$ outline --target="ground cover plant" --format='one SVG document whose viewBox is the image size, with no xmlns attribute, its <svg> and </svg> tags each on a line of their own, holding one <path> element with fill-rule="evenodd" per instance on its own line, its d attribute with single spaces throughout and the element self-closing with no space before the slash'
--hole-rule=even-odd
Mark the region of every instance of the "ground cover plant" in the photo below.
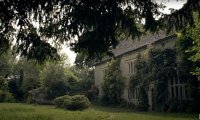
<svg viewBox="0 0 200 120">
<path fill-rule="evenodd" d="M 70 111 L 62 109 L 56 108 L 53 106 L 35 105 L 16 103 L 0 103 L 0 120 L 139 120 L 190 120 L 197 120 L 199 115 L 195 114 L 175 113 L 168 113 L 148 112 L 135 112 L 131 109 L 120 108 L 114 107 L 114 108 L 95 105 L 94 107 L 94 105 L 88 109 L 81 111 Z"/>
</svg>

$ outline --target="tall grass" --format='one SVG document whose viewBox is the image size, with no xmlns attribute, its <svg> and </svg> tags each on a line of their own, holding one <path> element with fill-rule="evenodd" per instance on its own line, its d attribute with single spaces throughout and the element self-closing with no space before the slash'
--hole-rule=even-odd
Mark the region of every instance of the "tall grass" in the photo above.
<svg viewBox="0 0 200 120">
<path fill-rule="evenodd" d="M 197 120 L 198 115 L 192 114 L 173 114 L 165 113 L 145 112 L 133 112 L 132 110 L 117 108 L 111 108 L 98 106 L 94 106 L 86 110 L 82 111 L 69 111 L 61 109 L 56 109 L 56 108 L 52 106 L 32 105 L 27 104 L 11 103 L 0 103 L 0 120 Z"/>
</svg>

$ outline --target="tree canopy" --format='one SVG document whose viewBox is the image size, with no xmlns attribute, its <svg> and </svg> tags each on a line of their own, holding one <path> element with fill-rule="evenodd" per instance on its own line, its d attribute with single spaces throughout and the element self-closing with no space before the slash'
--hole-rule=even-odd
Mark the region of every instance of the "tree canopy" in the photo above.
<svg viewBox="0 0 200 120">
<path fill-rule="evenodd" d="M 200 0 L 187 0 L 183 7 L 181 9 L 174 11 L 168 15 L 161 13 L 160 10 L 164 7 L 162 3 L 160 4 L 153 0 L 31 0 L 0 0 L 0 54 L 7 50 L 11 44 L 14 44 L 14 50 L 22 56 L 26 56 L 30 59 L 35 59 L 42 61 L 49 59 L 58 59 L 57 46 L 66 43 L 70 45 L 75 52 L 82 52 L 86 54 L 90 57 L 100 57 L 106 53 L 110 53 L 111 49 L 115 48 L 118 42 L 118 37 L 122 34 L 134 37 L 140 36 L 145 31 L 156 31 L 158 28 L 165 27 L 169 30 L 173 29 L 177 30 L 181 29 L 187 25 L 192 25 L 194 21 L 192 14 L 193 10 L 200 12 Z M 138 24 L 142 24 L 144 30 L 138 25 Z"/>
</svg>

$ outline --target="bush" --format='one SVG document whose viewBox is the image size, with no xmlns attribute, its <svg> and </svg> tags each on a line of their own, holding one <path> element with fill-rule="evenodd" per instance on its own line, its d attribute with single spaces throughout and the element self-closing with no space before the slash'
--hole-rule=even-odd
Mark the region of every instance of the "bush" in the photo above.
<svg viewBox="0 0 200 120">
<path fill-rule="evenodd" d="M 7 92 L 6 91 L 6 95 L 4 101 L 5 102 L 14 102 L 15 100 L 13 95 L 11 94 L 13 93 Z"/>
<path fill-rule="evenodd" d="M 66 95 L 62 96 L 55 98 L 53 102 L 56 107 L 64 108 L 70 110 L 82 110 L 88 108 L 90 104 L 90 102 L 87 97 L 86 97 L 83 95 L 75 95 L 73 96 Z"/>
<path fill-rule="evenodd" d="M 91 88 L 87 91 L 87 96 L 89 99 L 90 100 L 97 100 L 98 95 L 99 93 L 99 89 L 93 84 L 92 86 L 91 84 Z"/>
<path fill-rule="evenodd" d="M 48 105 L 52 104 L 52 100 L 48 99 L 47 97 L 45 88 L 41 87 L 40 88 L 34 89 L 30 91 L 29 92 L 27 100 L 27 102 L 32 103 L 41 104 Z"/>
<path fill-rule="evenodd" d="M 0 90 L 0 102 L 14 102 L 15 100 L 13 96 L 10 92 Z"/>
<path fill-rule="evenodd" d="M 0 91 L 0 102 L 4 102 L 5 96 L 5 92 L 1 90 Z"/>
<path fill-rule="evenodd" d="M 7 81 L 4 77 L 0 76 L 0 90 L 8 90 L 8 86 Z"/>
<path fill-rule="evenodd" d="M 63 106 L 64 104 L 64 108 L 71 110 L 82 110 L 88 108 L 90 104 L 90 102 L 87 97 L 86 97 L 83 95 L 74 95 L 73 97 L 72 95 L 70 99 L 65 99 Z"/>
<path fill-rule="evenodd" d="M 46 86 L 47 97 L 50 99 L 53 99 L 60 96 L 65 95 L 68 91 L 69 87 L 65 81 L 61 81 L 55 80 L 56 81 L 52 81 L 47 84 L 50 84 Z"/>
<path fill-rule="evenodd" d="M 139 98 L 139 102 L 137 106 L 136 105 L 137 109 L 137 110 L 142 111 L 148 111 L 149 107 L 148 101 L 148 97 L 147 93 L 144 88 L 141 87 L 139 90 L 139 94 L 140 94 Z"/>
<path fill-rule="evenodd" d="M 30 103 L 34 103 L 33 98 L 32 100 L 32 96 L 33 95 L 29 94 L 28 93 L 27 100 L 26 102 L 32 104 Z"/>
<path fill-rule="evenodd" d="M 63 95 L 65 96 L 61 96 L 54 99 L 53 104 L 57 107 L 62 107 L 60 108 L 65 107 L 63 105 L 64 101 L 69 100 L 67 99 L 71 99 L 72 98 L 68 95 Z"/>
<path fill-rule="evenodd" d="M 181 100 L 173 99 L 169 101 L 167 105 L 167 111 L 170 112 L 186 112 L 188 108 L 191 108 L 190 104 L 189 106 L 189 101 Z"/>
</svg>

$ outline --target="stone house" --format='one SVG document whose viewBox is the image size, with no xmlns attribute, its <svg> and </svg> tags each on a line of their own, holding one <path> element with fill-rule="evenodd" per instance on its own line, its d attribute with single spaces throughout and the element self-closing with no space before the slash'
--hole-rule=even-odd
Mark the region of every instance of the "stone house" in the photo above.
<svg viewBox="0 0 200 120">
<path fill-rule="evenodd" d="M 176 44 L 176 36 L 174 35 L 166 35 L 165 32 L 160 31 L 160 32 L 153 34 L 148 34 L 144 36 L 143 36 L 139 39 L 133 40 L 130 38 L 127 40 L 122 40 L 118 45 L 113 51 L 113 52 L 115 56 L 116 57 L 120 58 L 120 67 L 122 75 L 122 76 L 127 79 L 124 79 L 125 87 L 122 98 L 128 102 L 131 102 L 137 105 L 138 101 L 137 97 L 138 99 L 137 89 L 132 93 L 129 88 L 129 84 L 130 78 L 131 75 L 135 74 L 136 70 L 134 65 L 137 57 L 139 53 L 143 57 L 141 58 L 147 59 L 148 57 L 149 50 L 152 48 L 161 49 L 171 49 L 175 48 Z M 99 89 L 99 96 L 101 97 L 103 94 L 102 88 L 101 86 L 103 82 L 104 74 L 105 68 L 106 70 L 106 65 L 109 60 L 109 58 L 105 58 L 99 62 L 95 64 L 95 84 Z M 185 84 L 181 83 L 179 82 L 181 81 L 173 80 L 169 80 L 169 94 L 168 96 L 172 98 L 178 98 L 182 99 L 186 98 L 185 88 Z M 152 110 L 154 105 L 154 95 L 155 85 L 153 82 L 149 84 L 148 97 L 149 104 L 150 106 L 150 110 Z"/>
</svg>

